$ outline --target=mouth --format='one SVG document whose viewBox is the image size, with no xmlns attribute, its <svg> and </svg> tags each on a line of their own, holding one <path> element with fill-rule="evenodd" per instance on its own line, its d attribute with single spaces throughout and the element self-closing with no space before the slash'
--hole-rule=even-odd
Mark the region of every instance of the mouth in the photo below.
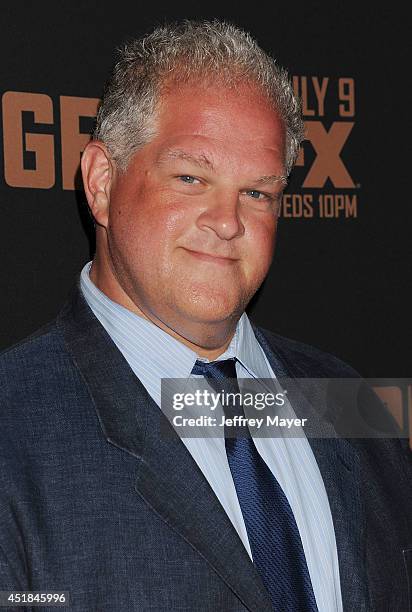
<svg viewBox="0 0 412 612">
<path fill-rule="evenodd" d="M 232 264 L 237 261 L 237 259 L 228 257 L 220 256 L 208 253 L 193 250 L 182 247 L 183 249 L 196 259 L 210 262 L 223 265 L 228 265 Z"/>
</svg>

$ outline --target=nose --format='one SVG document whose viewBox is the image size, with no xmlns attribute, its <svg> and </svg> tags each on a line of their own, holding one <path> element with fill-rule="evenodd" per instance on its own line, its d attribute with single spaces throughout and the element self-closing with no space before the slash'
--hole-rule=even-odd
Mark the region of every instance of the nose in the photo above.
<svg viewBox="0 0 412 612">
<path fill-rule="evenodd" d="M 205 231 L 213 231 L 221 240 L 229 240 L 243 235 L 246 230 L 239 215 L 239 207 L 240 205 L 238 193 L 228 193 L 227 191 L 214 197 L 202 211 L 197 220 L 197 224 L 199 228 Z"/>
</svg>

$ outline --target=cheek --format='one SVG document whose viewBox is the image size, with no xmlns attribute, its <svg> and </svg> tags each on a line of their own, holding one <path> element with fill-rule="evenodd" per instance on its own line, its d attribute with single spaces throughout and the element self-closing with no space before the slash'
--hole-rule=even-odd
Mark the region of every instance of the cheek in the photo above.
<svg viewBox="0 0 412 612">
<path fill-rule="evenodd" d="M 255 221 L 250 223 L 244 237 L 247 245 L 245 255 L 245 261 L 248 271 L 251 276 L 255 276 L 265 275 L 269 267 L 272 260 L 274 248 L 276 232 L 276 227 L 277 223 L 275 218 L 271 217 L 265 221 Z"/>
<path fill-rule="evenodd" d="M 156 267 L 156 262 L 167 257 L 179 237 L 185 233 L 191 222 L 190 215 L 178 202 L 171 201 L 164 192 L 154 192 L 136 194 L 113 208 L 111 212 L 110 223 L 112 234 L 115 238 L 118 245 L 124 245 L 128 253 L 138 258 L 134 263 L 148 261 L 151 266 Z"/>
</svg>

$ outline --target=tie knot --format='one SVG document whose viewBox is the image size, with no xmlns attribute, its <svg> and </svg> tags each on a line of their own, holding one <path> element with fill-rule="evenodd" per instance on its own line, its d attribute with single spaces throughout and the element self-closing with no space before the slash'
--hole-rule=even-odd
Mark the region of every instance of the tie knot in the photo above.
<svg viewBox="0 0 412 612">
<path fill-rule="evenodd" d="M 240 417 L 245 417 L 243 410 L 239 387 L 236 372 L 236 357 L 230 359 L 222 360 L 208 363 L 197 360 L 192 370 L 192 374 L 204 376 L 216 393 L 221 394 L 221 400 L 224 413 L 227 418 Z M 225 437 L 250 437 L 250 433 L 245 423 L 241 423 L 229 428 L 229 433 L 225 424 Z"/>
<path fill-rule="evenodd" d="M 237 379 L 236 370 L 236 358 L 233 358 L 224 360 L 211 362 L 204 362 L 197 360 L 192 370 L 192 374 L 205 376 L 207 378 L 213 378 L 217 380 L 233 379 Z"/>
<path fill-rule="evenodd" d="M 223 391 L 227 393 L 239 393 L 238 383 L 236 373 L 236 358 L 211 362 L 208 363 L 197 360 L 192 370 L 192 374 L 204 376 L 214 390 L 218 393 Z"/>
</svg>

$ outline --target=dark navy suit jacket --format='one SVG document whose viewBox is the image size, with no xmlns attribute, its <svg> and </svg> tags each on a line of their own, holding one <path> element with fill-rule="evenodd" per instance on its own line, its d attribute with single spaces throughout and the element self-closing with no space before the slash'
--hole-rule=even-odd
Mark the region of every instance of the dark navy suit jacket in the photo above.
<svg viewBox="0 0 412 612">
<path fill-rule="evenodd" d="M 160 431 L 167 421 L 83 299 L 78 286 L 56 320 L 25 341 L 3 353 L 0 359 L 0 590 L 70 591 L 70 610 L 78 612 L 271 612 L 271 603 L 246 550 L 204 476 L 177 435 L 166 436 Z M 398 440 L 333 439 L 309 438 L 329 497 L 336 536 L 344 611 L 408 612 L 412 556 L 411 514 L 411 461 L 406 446 Z M 255 332 L 276 374 L 298 377 L 352 377 L 356 373 L 334 357 L 257 328 Z M 326 430 L 333 426 L 327 422 L 317 424 Z M 298 417 L 302 406 L 293 404 Z M 46 612 L 52 608 L 32 607 Z"/>
</svg>

